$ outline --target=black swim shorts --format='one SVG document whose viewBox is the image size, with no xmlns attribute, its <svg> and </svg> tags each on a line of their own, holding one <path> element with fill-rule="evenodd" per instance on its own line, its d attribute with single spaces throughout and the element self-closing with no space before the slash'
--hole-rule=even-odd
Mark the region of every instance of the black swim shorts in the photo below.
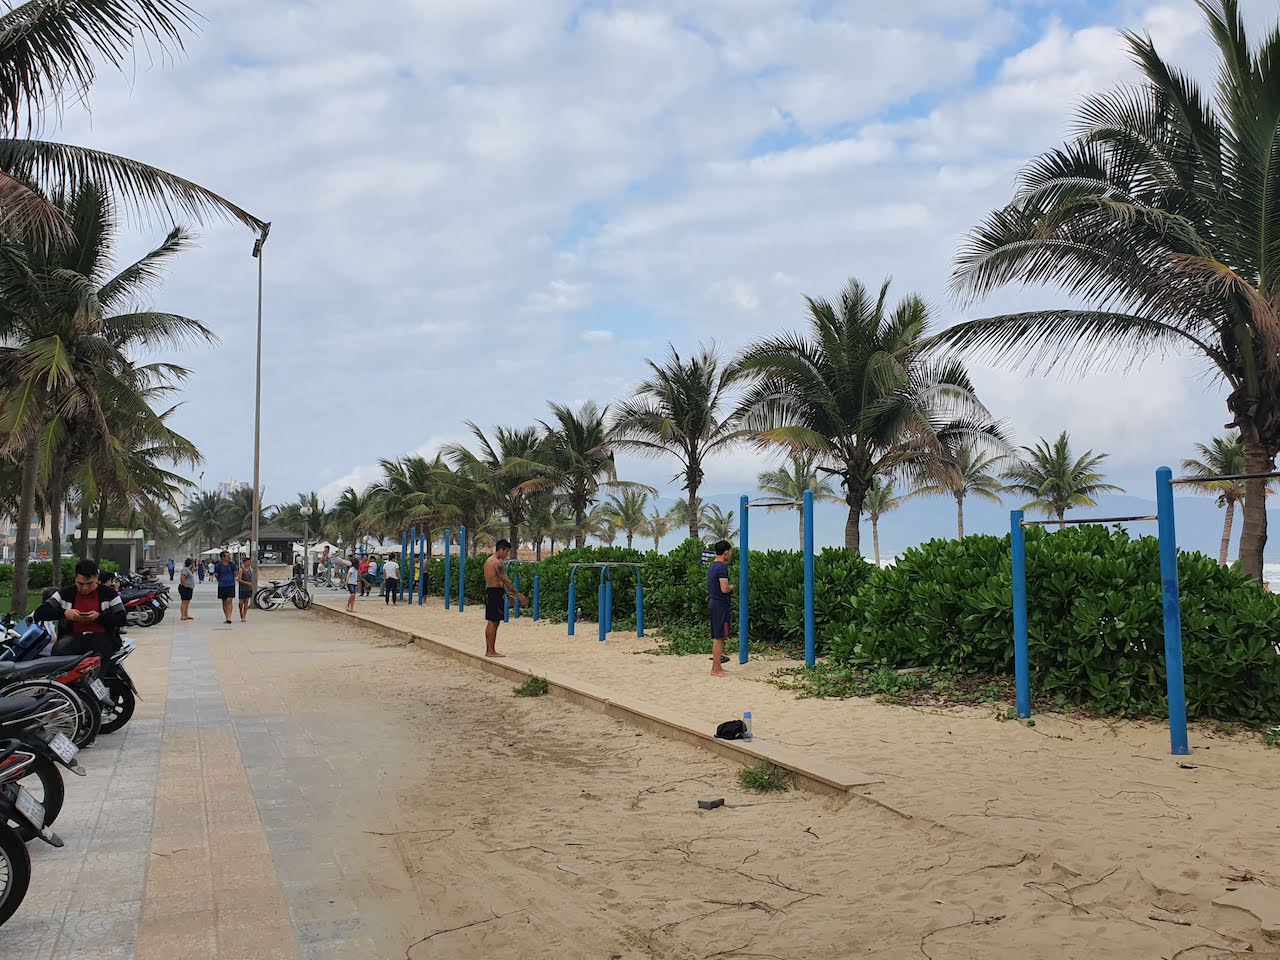
<svg viewBox="0 0 1280 960">
<path fill-rule="evenodd" d="M 731 611 L 731 605 L 727 602 L 709 601 L 709 609 L 711 628 L 711 635 L 713 639 L 726 639 L 729 635 Z"/>
<path fill-rule="evenodd" d="M 487 587 L 486 591 L 485 606 L 485 621 L 499 623 L 504 621 L 504 607 L 505 589 L 501 587 Z"/>
</svg>

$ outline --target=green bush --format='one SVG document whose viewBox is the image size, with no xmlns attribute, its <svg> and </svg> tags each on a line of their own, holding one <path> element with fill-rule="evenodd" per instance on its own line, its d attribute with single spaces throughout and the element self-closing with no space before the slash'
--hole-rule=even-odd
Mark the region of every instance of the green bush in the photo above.
<svg viewBox="0 0 1280 960">
<path fill-rule="evenodd" d="M 53 563 L 48 560 L 35 560 L 29 565 L 28 587 L 31 592 L 40 591 L 52 584 Z M 74 579 L 74 567 L 80 558 L 73 556 L 61 559 L 62 581 L 64 585 L 72 583 Z M 103 560 L 99 567 L 105 571 L 116 572 L 119 566 L 114 562 Z M 9 567 L 7 582 L 12 581 L 12 565 L 6 564 L 1 566 Z M 0 572 L 0 582 L 6 582 L 6 578 Z M 40 601 L 38 595 L 34 601 Z"/>
<path fill-rule="evenodd" d="M 1027 530 L 1028 632 L 1032 691 L 1115 715 L 1166 714 L 1162 606 L 1157 539 L 1146 537 L 1134 540 L 1122 531 L 1094 525 L 1051 532 L 1039 527 Z M 1012 673 L 1012 586 L 1008 537 L 972 536 L 962 541 L 936 540 L 906 551 L 891 568 L 875 571 L 848 606 L 848 622 L 831 640 L 832 659 L 850 666 L 927 666 L 946 671 L 1001 674 Z M 1184 553 L 1178 558 L 1188 716 L 1262 723 L 1280 716 L 1280 657 L 1274 644 L 1280 635 L 1280 600 L 1203 554 Z"/>
</svg>

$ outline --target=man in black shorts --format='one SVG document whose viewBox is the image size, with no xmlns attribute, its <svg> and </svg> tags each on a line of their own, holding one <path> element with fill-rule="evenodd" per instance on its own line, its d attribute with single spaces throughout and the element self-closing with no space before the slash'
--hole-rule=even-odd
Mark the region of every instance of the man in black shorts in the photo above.
<svg viewBox="0 0 1280 960">
<path fill-rule="evenodd" d="M 499 625 L 504 620 L 504 597 L 518 598 L 521 603 L 528 604 L 527 598 L 517 591 L 505 572 L 504 563 L 511 553 L 511 545 L 509 541 L 502 539 L 495 544 L 495 553 L 485 561 L 484 570 L 486 589 L 485 614 L 486 624 L 486 657 L 499 658 L 506 656 L 496 651 L 496 638 Z"/>
<path fill-rule="evenodd" d="M 708 569 L 708 605 L 713 643 L 711 675 L 720 677 L 729 675 L 721 667 L 726 639 L 729 635 L 731 612 L 730 596 L 732 588 L 729 578 L 728 564 L 732 554 L 732 545 L 723 539 L 714 545 L 715 558 Z"/>
<path fill-rule="evenodd" d="M 217 582 L 217 595 L 222 606 L 226 625 L 232 623 L 231 616 L 236 590 L 237 569 L 236 564 L 232 562 L 229 551 L 223 550 L 219 555 L 219 560 L 214 566 L 213 572 Z"/>
</svg>

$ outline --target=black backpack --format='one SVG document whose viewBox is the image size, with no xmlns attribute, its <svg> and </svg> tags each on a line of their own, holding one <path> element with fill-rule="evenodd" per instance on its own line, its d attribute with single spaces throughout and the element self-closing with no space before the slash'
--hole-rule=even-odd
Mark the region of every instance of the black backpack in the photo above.
<svg viewBox="0 0 1280 960">
<path fill-rule="evenodd" d="M 719 739 L 734 740 L 739 740 L 743 738 L 745 731 L 745 726 L 743 720 L 731 720 L 718 725 L 716 730 L 715 737 Z"/>
</svg>

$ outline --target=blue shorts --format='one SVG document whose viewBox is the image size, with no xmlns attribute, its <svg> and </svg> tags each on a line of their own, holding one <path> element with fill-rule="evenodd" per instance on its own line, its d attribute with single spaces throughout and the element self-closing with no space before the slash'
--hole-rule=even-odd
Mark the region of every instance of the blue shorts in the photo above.
<svg viewBox="0 0 1280 960">
<path fill-rule="evenodd" d="M 731 604 L 722 602 L 709 601 L 709 610 L 711 625 L 711 635 L 713 639 L 727 639 L 729 635 L 731 612 Z"/>
<path fill-rule="evenodd" d="M 357 592 L 357 585 L 353 584 L 349 584 L 347 588 L 350 594 L 355 595 Z"/>
</svg>

